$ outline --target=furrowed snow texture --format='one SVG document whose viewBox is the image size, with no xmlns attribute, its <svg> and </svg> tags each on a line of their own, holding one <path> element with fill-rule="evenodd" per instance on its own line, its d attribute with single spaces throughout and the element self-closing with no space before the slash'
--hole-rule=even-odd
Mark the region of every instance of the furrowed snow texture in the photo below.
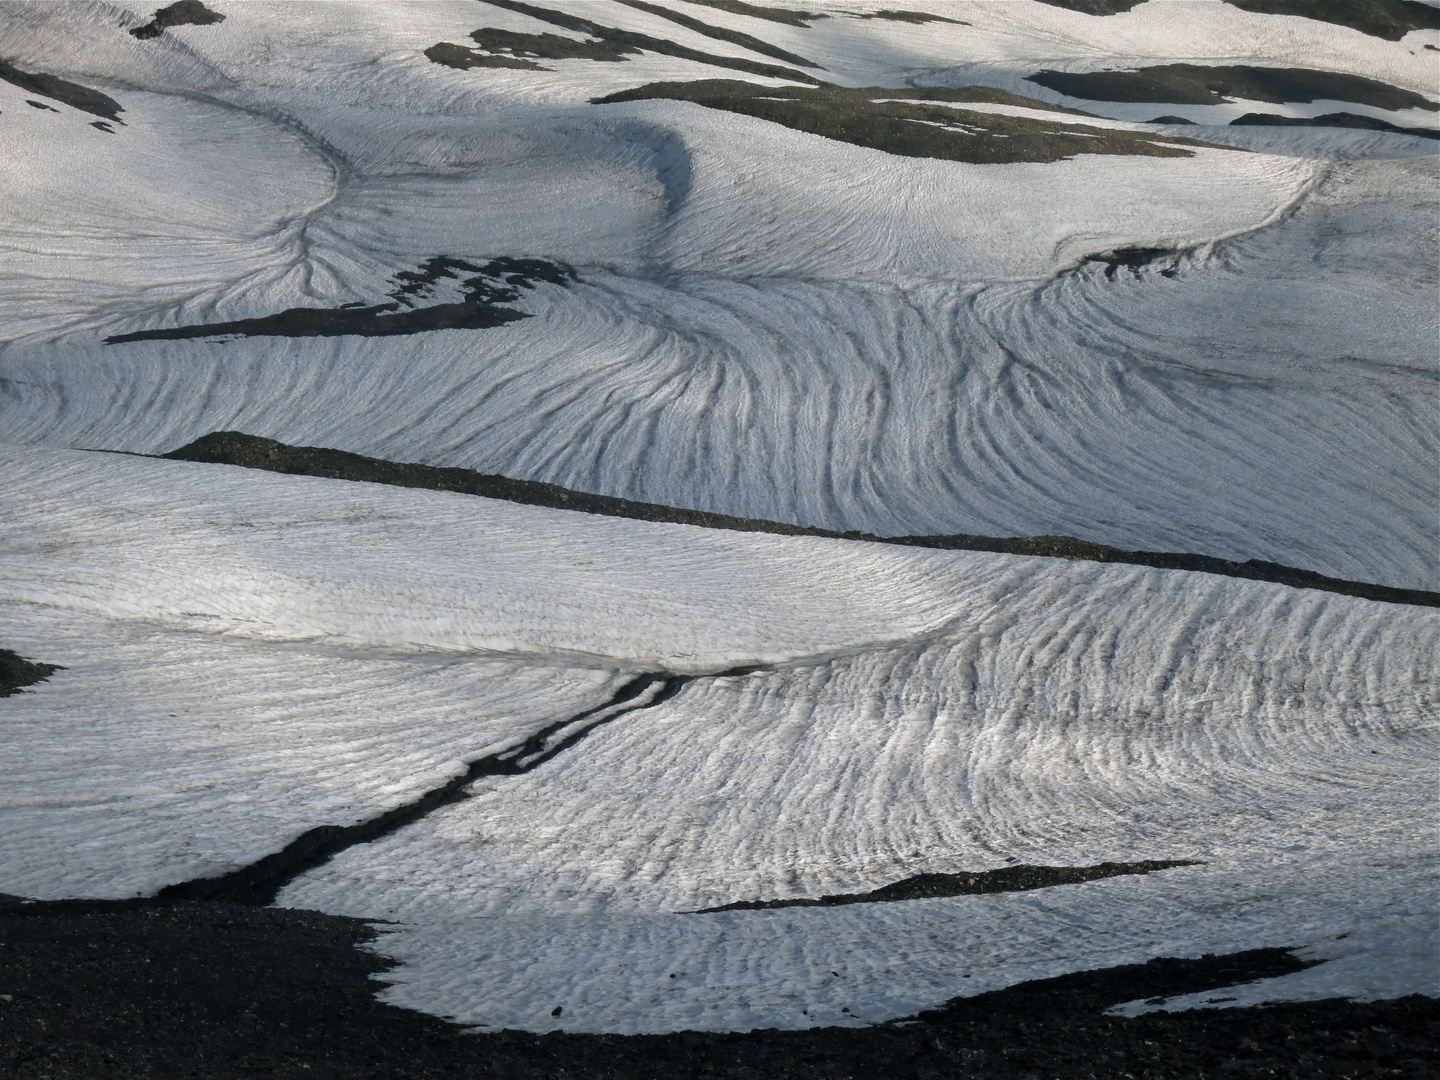
<svg viewBox="0 0 1440 1080">
<path fill-rule="evenodd" d="M 1218 1005 L 1211 961 L 1185 961 L 1119 1012 L 1438 994 L 1432 818 L 1436 730 L 1435 342 L 1436 9 L 1400 0 L 1360 4 L 1039 2 L 784 7 L 738 0 L 558 0 L 477 4 L 249 3 L 213 11 L 190 1 L 140 13 L 102 4 L 0 5 L 0 251 L 0 639 L 27 685 L 5 698 L 4 892 L 58 906 L 190 911 L 201 893 L 384 921 L 385 1000 L 480 1028 L 627 1033 L 861 1027 L 953 1002 L 1148 969 L 1157 957 L 1245 953 Z"/>
<path fill-rule="evenodd" d="M 527 504 L 639 520 L 676 523 L 739 531 L 824 537 L 950 550 L 973 550 L 1130 564 L 1209 573 L 1340 593 L 1384 602 L 1440 606 L 1440 593 L 1345 581 L 1254 559 L 1241 563 L 1191 554 L 1123 551 L 1071 537 L 1052 536 L 1005 538 L 961 535 L 886 537 L 854 532 L 844 533 L 633 501 L 566 489 L 559 486 L 477 473 L 473 471 L 391 462 L 326 448 L 292 446 L 238 432 L 215 432 L 162 456 L 168 459 L 244 466 L 295 475 L 307 475 L 470 494 Z"/>
</svg>

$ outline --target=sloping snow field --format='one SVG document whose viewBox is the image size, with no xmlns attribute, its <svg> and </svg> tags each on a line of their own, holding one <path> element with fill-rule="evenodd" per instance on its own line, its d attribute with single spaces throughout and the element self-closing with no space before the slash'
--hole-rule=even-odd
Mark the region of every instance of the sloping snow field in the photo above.
<svg viewBox="0 0 1440 1080">
<path fill-rule="evenodd" d="M 877 3 L 769 4 L 828 16 L 795 26 L 680 0 L 654 0 L 713 34 L 613 0 L 213 3 L 225 20 L 136 38 L 150 7 L 67 0 L 0 5 L 0 647 L 64 669 L 1 702 L 7 782 L 0 786 L 0 892 L 41 899 L 130 897 L 245 867 L 320 825 L 351 825 L 409 803 L 568 717 L 601 716 L 589 734 L 530 771 L 479 778 L 463 798 L 292 879 L 277 902 L 390 922 L 376 947 L 397 960 L 384 999 L 487 1029 L 642 1032 L 873 1023 L 1028 979 L 1147 959 L 1281 945 L 1324 964 L 1226 993 L 1227 1003 L 1440 994 L 1435 820 L 1436 610 L 1178 570 L 651 524 L 433 491 L 149 458 L 221 429 L 696 509 L 877 535 L 1069 536 L 1122 548 L 1265 560 L 1354 581 L 1437 591 L 1436 141 L 1373 124 L 1437 132 L 1440 29 L 1389 40 L 1313 18 L 1250 13 L 1220 0 L 1154 0 L 1103 18 L 1032 0 L 906 0 L 952 22 L 871 18 Z M 1098 101 L 1066 96 L 1027 76 L 1127 71 L 1178 63 L 1362 76 L 1407 106 L 1334 100 Z M 893 902 L 694 913 L 728 904 L 864 892 L 917 875 L 1147 860 L 1190 865 L 1032 891 Z M 883 119 L 846 96 L 855 143 L 653 89 L 722 79 L 788 89 L 820 83 L 932 110 L 925 121 Z M 475 269 L 495 259 L 544 260 L 486 322 L 442 257 Z M 1063 125 L 1097 151 L 1061 156 L 1021 123 Z M 643 675 L 673 678 L 665 694 L 605 713 Z M 1229 126 L 1252 112 L 1373 126 Z M 435 329 L 376 330 L 403 307 Z M 1214 1007 L 1197 995 L 1121 1009 Z M 606 60 L 603 43 L 647 42 Z M 646 86 L 651 98 L 595 103 Z"/>
</svg>

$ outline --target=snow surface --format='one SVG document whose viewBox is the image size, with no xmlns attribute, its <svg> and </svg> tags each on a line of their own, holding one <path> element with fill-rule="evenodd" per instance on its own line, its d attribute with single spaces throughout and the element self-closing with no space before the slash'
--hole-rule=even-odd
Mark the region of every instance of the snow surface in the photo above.
<svg viewBox="0 0 1440 1080">
<path fill-rule="evenodd" d="M 0 603 L 0 632 L 9 648 L 65 666 L 59 675 L 5 701 L 6 780 L 0 798 L 4 854 L 0 891 L 44 899 L 145 895 L 189 878 L 216 876 L 255 861 L 318 825 L 348 825 L 410 800 L 464 771 L 462 763 L 520 741 L 554 716 L 606 701 L 617 680 L 613 671 L 440 654 L 400 654 L 242 641 L 230 636 L 178 633 L 158 626 L 27 604 Z"/>
<path fill-rule="evenodd" d="M 1438 589 L 1434 142 L 1372 131 L 1221 127 L 1238 114 L 1353 112 L 1430 127 L 1437 115 L 1324 102 L 1191 106 L 1076 101 L 1024 80 L 1036 70 L 1096 71 L 1174 62 L 1298 66 L 1361 75 L 1435 97 L 1434 30 L 1389 42 L 1317 20 L 1247 13 L 1217 0 L 1155 0 L 1103 19 L 1035 2 L 905 1 L 971 25 L 857 19 L 880 3 L 775 4 L 832 13 L 805 29 L 666 0 L 674 9 L 810 58 L 839 86 L 992 86 L 1101 114 L 1096 123 L 1219 142 L 1180 159 L 1087 155 L 1048 164 L 979 165 L 888 155 L 680 101 L 589 102 L 651 81 L 757 77 L 670 56 L 543 62 L 548 71 L 445 68 L 423 51 L 481 28 L 568 33 L 486 3 L 225 3 L 225 22 L 134 39 L 152 7 L 73 0 L 0 4 L 5 60 L 104 90 L 125 107 L 113 134 L 0 80 L 0 647 L 67 668 L 1 705 L 7 761 L 0 797 L 0 891 L 39 897 L 132 895 L 245 864 L 319 824 L 348 824 L 399 805 L 651 670 L 698 676 L 668 702 L 622 715 L 529 775 L 482 780 L 468 799 L 301 877 L 281 902 L 398 922 L 377 946 L 398 961 L 386 999 L 490 1028 L 644 1031 L 873 1022 L 1026 979 L 1153 957 L 1284 945 L 1326 962 L 1290 977 L 1120 1011 L 1436 993 L 1434 612 L 1184 572 L 651 525 L 435 493 L 87 451 L 163 452 L 220 428 L 676 505 L 871 533 L 1067 534 L 1118 546 L 1270 560 L 1351 579 Z M 533 317 L 495 329 L 381 337 L 102 342 L 109 335 L 383 299 L 395 276 L 434 256 L 558 258 L 577 267 L 578 283 L 527 290 L 518 306 Z M 918 873 L 1187 857 L 1202 865 L 1024 893 L 838 907 L 679 914 L 733 901 L 863 891 Z M 544 5 L 723 56 L 772 61 L 610 0 L 550 0 Z M 1085 259 L 1127 246 L 1175 250 L 1136 271 Z"/>
<path fill-rule="evenodd" d="M 649 1030 L 865 1022 L 906 1014 L 951 997 L 1068 971 L 1170 955 L 1322 943 L 1382 920 L 1408 919 L 1409 968 L 1357 935 L 1358 959 L 1311 974 L 1305 996 L 1353 992 L 1355 970 L 1386 973 L 1391 990 L 1440 993 L 1433 957 L 1434 654 L 1438 621 L 1431 613 L 1196 575 L 1026 559 L 1027 579 L 989 612 L 917 641 L 751 676 L 693 684 L 668 703 L 595 732 L 580 749 L 525 778 L 477 783 L 473 800 L 308 874 L 282 893 L 282 904 L 379 915 L 403 925 L 379 947 L 406 961 L 386 999 L 495 1028 Z M 1013 862 L 1059 865 L 1189 857 L 1207 865 L 1024 894 L 815 909 L 676 914 L 735 901 L 865 891 L 915 874 L 987 869 Z M 946 592 L 959 611 L 974 610 L 975 589 L 957 583 Z M 1286 983 L 1253 998 L 1288 996 Z"/>
</svg>

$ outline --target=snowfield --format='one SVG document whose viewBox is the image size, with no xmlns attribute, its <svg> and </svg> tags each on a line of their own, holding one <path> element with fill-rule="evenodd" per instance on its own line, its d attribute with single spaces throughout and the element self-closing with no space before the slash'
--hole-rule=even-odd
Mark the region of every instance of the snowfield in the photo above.
<svg viewBox="0 0 1440 1080">
<path fill-rule="evenodd" d="M 149 7 L 70 0 L 0 5 L 0 646 L 64 669 L 0 701 L 7 779 L 0 787 L 0 893 L 40 899 L 139 897 L 248 866 L 320 826 L 350 826 L 405 806 L 571 717 L 575 742 L 284 881 L 276 903 L 389 922 L 376 948 L 396 960 L 383 999 L 487 1030 L 646 1032 L 872 1024 L 1029 979 L 1149 959 L 1279 946 L 1323 964 L 1220 994 L 1229 1003 L 1440 994 L 1434 819 L 1436 610 L 1184 570 L 658 524 L 432 491 L 150 457 L 221 430 L 699 510 L 881 536 L 1059 536 L 1132 549 L 1267 561 L 1352 581 L 1440 591 L 1435 258 L 1438 28 L 1388 39 L 1310 17 L 1254 14 L 1219 0 L 1151 0 L 1107 17 L 1031 0 L 906 0 L 905 9 L 954 21 L 896 22 L 860 0 L 767 4 L 828 15 L 796 26 L 681 0 L 654 0 L 675 19 L 615 1 L 213 3 L 223 20 L 136 38 Z M 1099 101 L 1064 95 L 1028 75 L 1131 71 L 1180 63 L 1362 76 L 1410 106 L 1347 100 Z M 699 908 L 870 891 L 914 876 L 1151 860 L 1188 865 L 1030 891 L 696 914 Z M 703 79 L 770 87 L 740 110 L 679 99 Z M 819 84 L 847 94 L 766 119 L 765 95 Z M 1211 993 L 1123 1005 L 1119 1012 L 1216 1007 Z M 1045 131 L 1060 125 L 1096 152 L 1057 154 Z M 1322 126 L 1230 125 L 1253 112 Z"/>
</svg>

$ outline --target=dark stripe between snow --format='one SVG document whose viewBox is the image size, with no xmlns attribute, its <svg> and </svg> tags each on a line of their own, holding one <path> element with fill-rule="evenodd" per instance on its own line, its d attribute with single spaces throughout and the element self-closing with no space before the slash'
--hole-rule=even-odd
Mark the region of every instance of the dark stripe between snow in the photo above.
<svg viewBox="0 0 1440 1080">
<path fill-rule="evenodd" d="M 1130 551 L 1063 535 L 1001 538 L 965 534 L 887 537 L 854 531 L 844 532 L 675 507 L 577 491 L 548 483 L 515 479 L 463 469 L 394 462 L 333 449 L 295 446 L 234 431 L 210 433 L 160 458 L 232 465 L 283 473 L 461 493 L 531 505 L 654 522 L 692 525 L 715 529 L 849 540 L 946 550 L 969 550 L 1146 566 L 1161 569 L 1199 572 L 1330 592 L 1383 602 L 1440 607 L 1440 593 L 1346 580 L 1262 560 L 1235 561 L 1188 553 Z"/>
<path fill-rule="evenodd" d="M 887 902 L 1031 890 L 1125 875 L 1139 875 L 1176 867 L 1202 864 L 1193 860 L 1149 860 L 1130 863 L 1109 862 L 1085 867 L 1019 865 L 972 873 L 936 873 L 917 875 L 865 893 L 825 895 L 817 899 L 799 898 L 762 901 L 740 901 L 681 914 L 703 914 L 742 910 L 760 910 L 793 907 L 834 906 L 862 903 Z"/>
<path fill-rule="evenodd" d="M 221 877 L 193 879 L 162 888 L 155 899 L 170 901 L 215 900 L 264 905 L 273 903 L 278 892 L 294 879 L 350 847 L 380 839 L 446 805 L 469 798 L 464 788 L 484 777 L 520 775 L 532 771 L 582 740 L 598 727 L 628 713 L 655 706 L 671 698 L 695 676 L 646 672 L 623 684 L 607 702 L 554 723 L 531 735 L 523 744 L 472 761 L 465 772 L 408 803 L 351 826 L 322 826 L 310 829 L 277 852 Z M 754 668 L 722 672 L 714 677 L 749 674 Z"/>
</svg>

